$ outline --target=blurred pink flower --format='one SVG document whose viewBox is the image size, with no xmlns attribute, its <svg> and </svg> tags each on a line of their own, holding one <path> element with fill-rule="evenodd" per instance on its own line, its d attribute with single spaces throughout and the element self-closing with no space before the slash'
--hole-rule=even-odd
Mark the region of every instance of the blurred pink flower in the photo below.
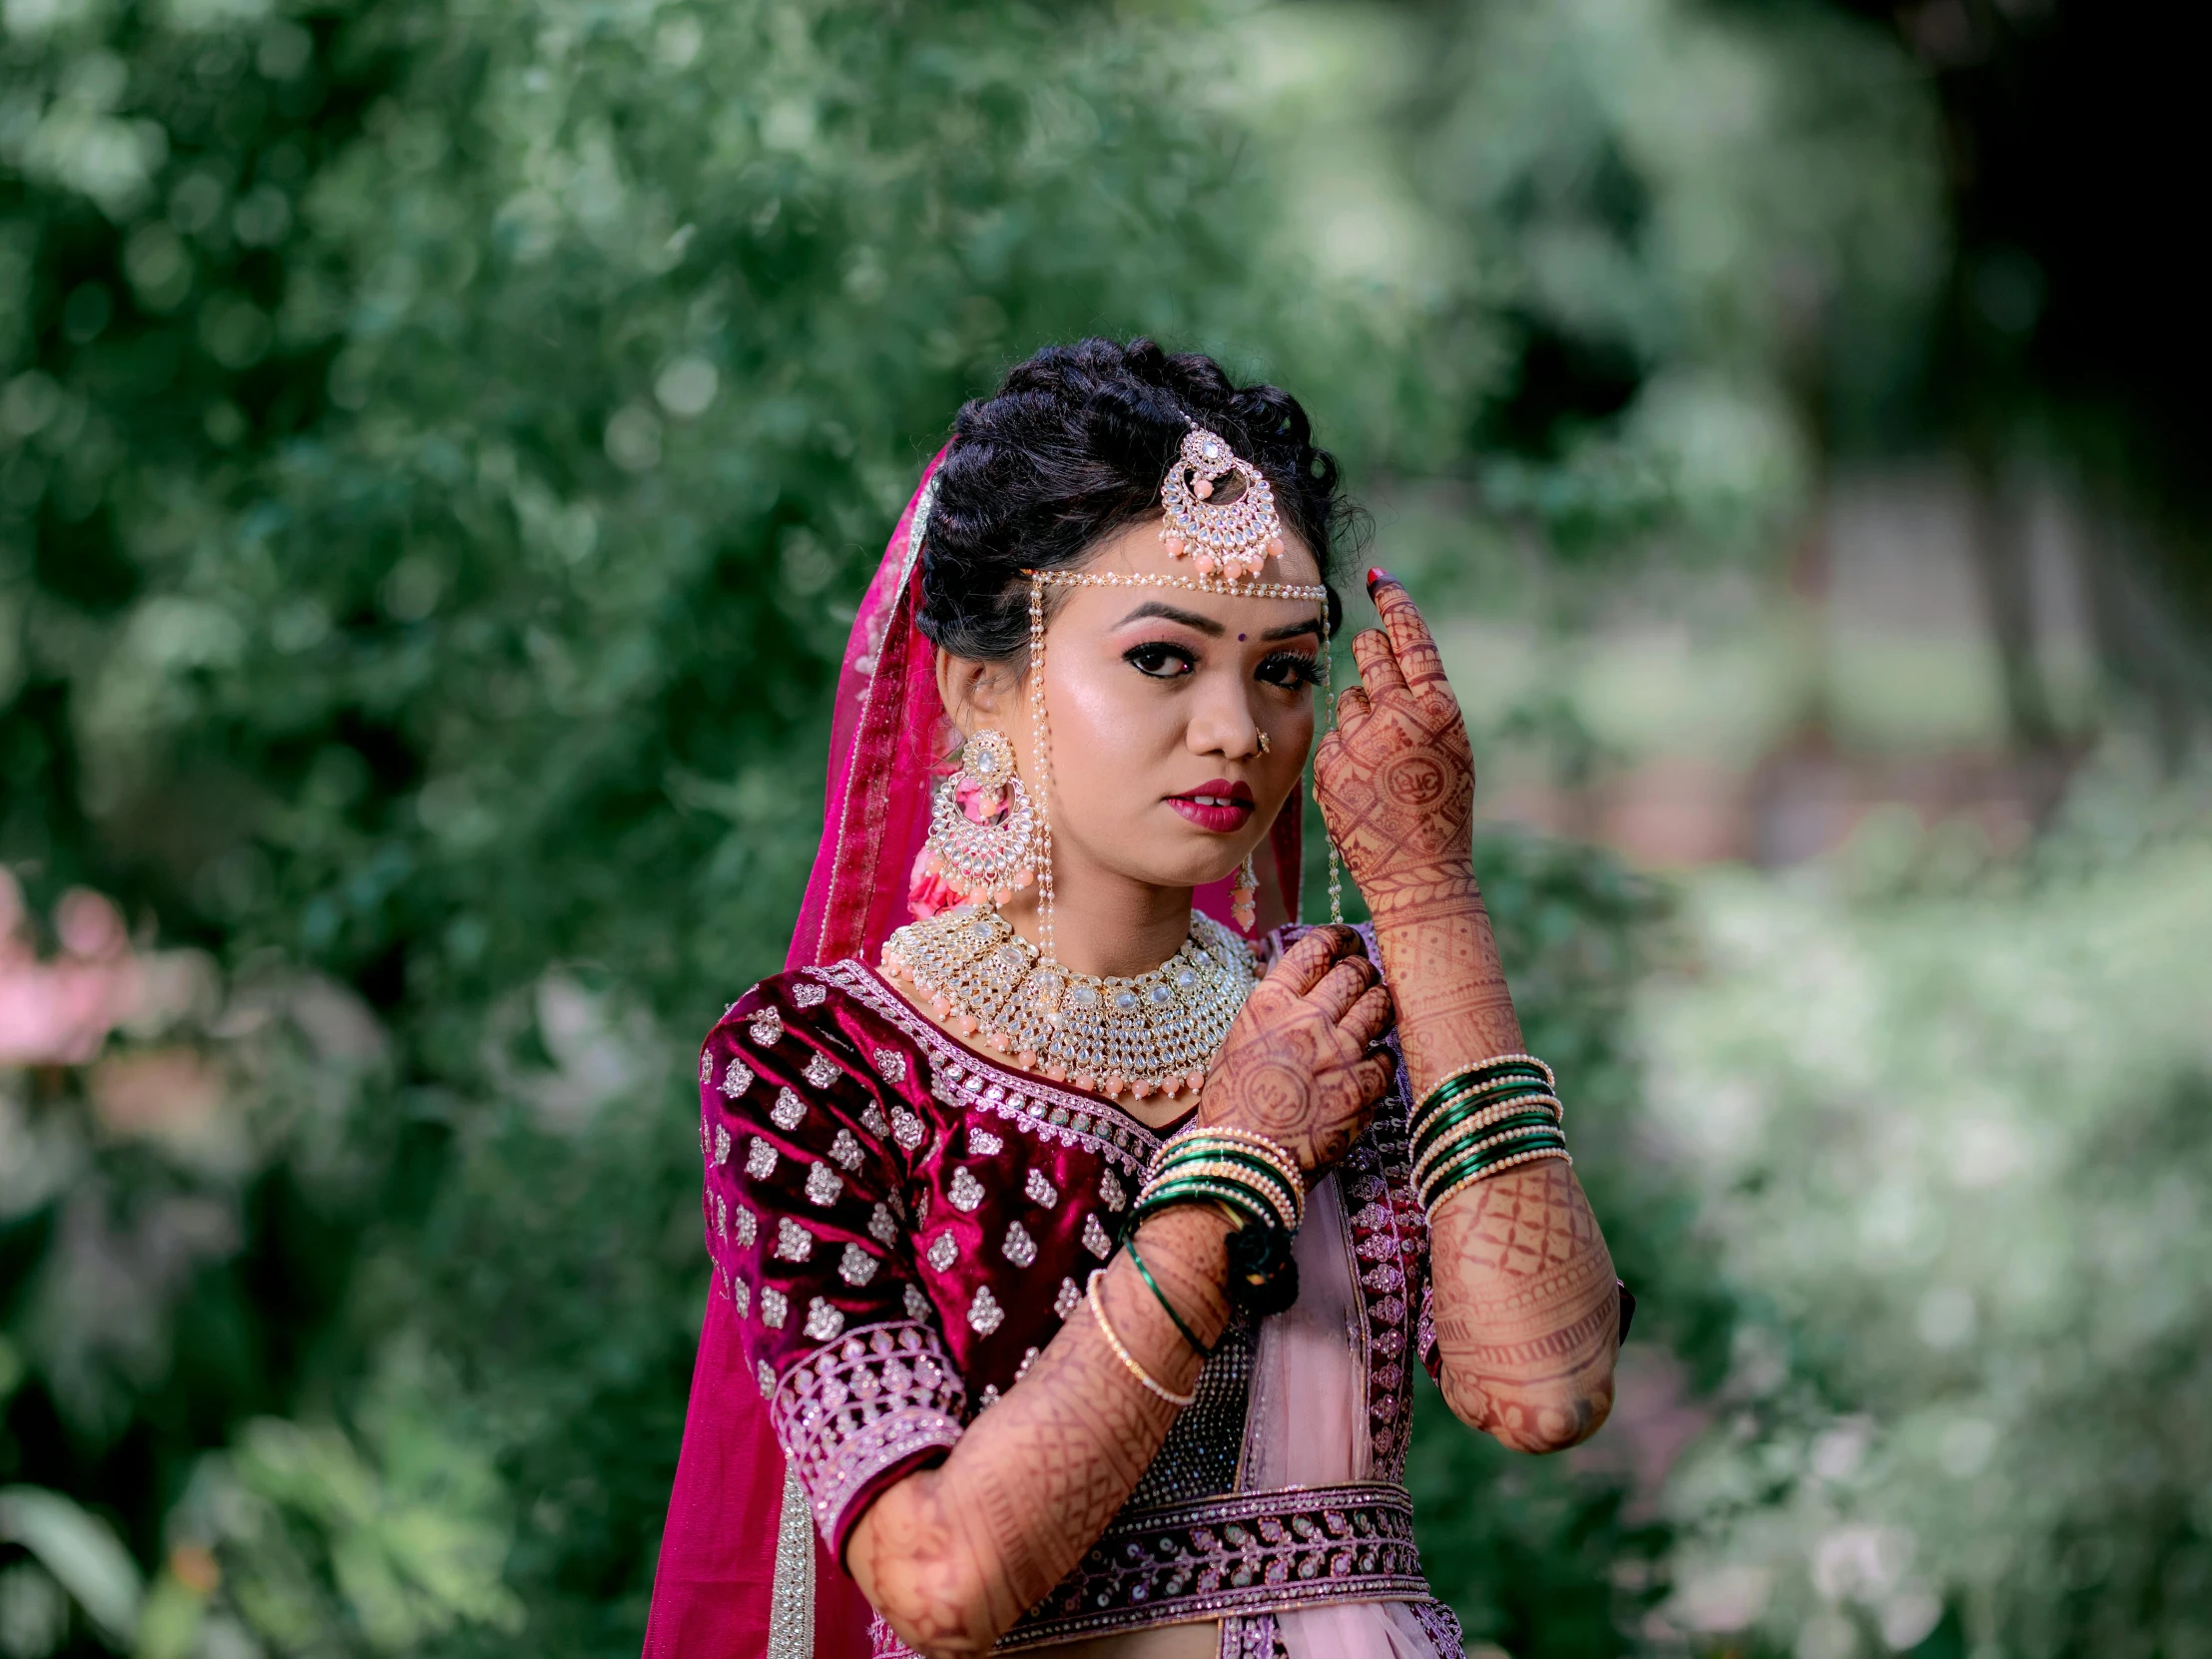
<svg viewBox="0 0 2212 1659">
<path fill-rule="evenodd" d="M 0 1065 L 85 1064 L 95 1056 L 110 1031 L 139 1010 L 145 983 L 144 962 L 132 953 L 122 918 L 110 899 L 85 889 L 71 889 L 56 909 L 56 926 L 66 954 L 51 961 L 39 961 L 27 932 L 27 912 L 13 875 L 0 869 Z"/>
</svg>

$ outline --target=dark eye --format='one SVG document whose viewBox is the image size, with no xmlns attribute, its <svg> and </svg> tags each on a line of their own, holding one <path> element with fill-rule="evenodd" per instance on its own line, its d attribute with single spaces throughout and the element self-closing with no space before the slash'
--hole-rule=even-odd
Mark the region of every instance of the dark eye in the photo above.
<svg viewBox="0 0 2212 1659">
<path fill-rule="evenodd" d="M 1126 651 L 1123 658 L 1140 672 L 1155 678 L 1169 679 L 1183 677 L 1195 671 L 1195 660 L 1186 649 L 1168 642 L 1149 642 Z"/>
<path fill-rule="evenodd" d="M 1293 690 L 1299 690 L 1319 684 L 1320 667 L 1318 656 L 1293 652 L 1279 652 L 1262 661 L 1257 672 L 1261 682 Z"/>
</svg>

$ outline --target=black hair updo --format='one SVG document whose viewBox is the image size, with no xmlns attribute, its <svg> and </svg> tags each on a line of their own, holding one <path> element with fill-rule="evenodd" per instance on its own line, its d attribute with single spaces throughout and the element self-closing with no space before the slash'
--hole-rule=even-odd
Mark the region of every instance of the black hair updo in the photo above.
<svg viewBox="0 0 2212 1659">
<path fill-rule="evenodd" d="M 938 648 L 973 661 L 1003 662 L 1027 648 L 1029 587 L 1024 571 L 1078 565 L 1101 538 L 1161 512 L 1161 486 L 1192 421 L 1216 433 L 1269 479 L 1282 521 L 1319 559 L 1327 582 L 1337 537 L 1357 511 L 1339 496 L 1339 467 L 1330 453 L 1312 443 L 1310 420 L 1297 399 L 1273 385 L 1238 386 L 1212 357 L 1169 353 L 1147 338 L 1121 343 L 1092 338 L 1042 349 L 1010 371 L 994 395 L 969 401 L 956 416 L 949 451 L 941 463 L 922 553 L 918 627 Z M 1329 625 L 1335 629 L 1342 609 L 1332 590 Z"/>
</svg>

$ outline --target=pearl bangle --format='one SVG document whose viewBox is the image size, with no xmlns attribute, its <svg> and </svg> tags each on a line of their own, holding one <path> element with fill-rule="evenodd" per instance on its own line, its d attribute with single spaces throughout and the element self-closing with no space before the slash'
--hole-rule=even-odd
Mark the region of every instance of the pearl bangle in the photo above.
<svg viewBox="0 0 2212 1659">
<path fill-rule="evenodd" d="M 1533 1149 L 1498 1160 L 1458 1179 L 1424 1204 L 1424 1208 L 1432 1220 L 1441 1205 L 1466 1188 L 1495 1176 L 1513 1167 L 1542 1159 L 1554 1158 L 1563 1160 L 1571 1167 L 1574 1161 L 1570 1153 L 1561 1145 Z"/>
<path fill-rule="evenodd" d="M 1156 1381 L 1128 1351 L 1113 1330 L 1105 1313 L 1099 1289 L 1105 1270 L 1100 1268 L 1091 1275 L 1086 1285 L 1085 1296 L 1100 1332 L 1117 1360 L 1146 1389 L 1179 1409 L 1195 1403 L 1196 1393 L 1178 1395 Z"/>
</svg>

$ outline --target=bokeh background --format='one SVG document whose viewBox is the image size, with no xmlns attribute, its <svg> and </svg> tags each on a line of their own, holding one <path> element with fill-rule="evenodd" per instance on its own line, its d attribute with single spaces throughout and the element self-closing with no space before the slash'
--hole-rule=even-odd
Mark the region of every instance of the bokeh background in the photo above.
<svg viewBox="0 0 2212 1659">
<path fill-rule="evenodd" d="M 1371 509 L 1369 555 L 1407 577 L 1439 623 L 1484 767 L 1481 871 L 1535 1046 L 1569 1077 L 1580 1165 L 1643 1307 L 1613 1423 L 1585 1449 L 1541 1462 L 1500 1453 L 1424 1402 L 1412 1472 L 1430 1571 L 1478 1643 L 1518 1655 L 2201 1656 L 2212 1652 L 2212 845 L 2201 760 L 2211 695 L 2201 98 L 2189 9 L 2109 0 L 3 0 L 0 58 L 0 1656 L 627 1656 L 638 1644 L 705 1287 L 688 1062 L 720 1006 L 778 963 L 815 837 L 833 659 L 884 533 L 957 404 L 1043 340 L 1142 330 L 1292 386 Z"/>
</svg>

